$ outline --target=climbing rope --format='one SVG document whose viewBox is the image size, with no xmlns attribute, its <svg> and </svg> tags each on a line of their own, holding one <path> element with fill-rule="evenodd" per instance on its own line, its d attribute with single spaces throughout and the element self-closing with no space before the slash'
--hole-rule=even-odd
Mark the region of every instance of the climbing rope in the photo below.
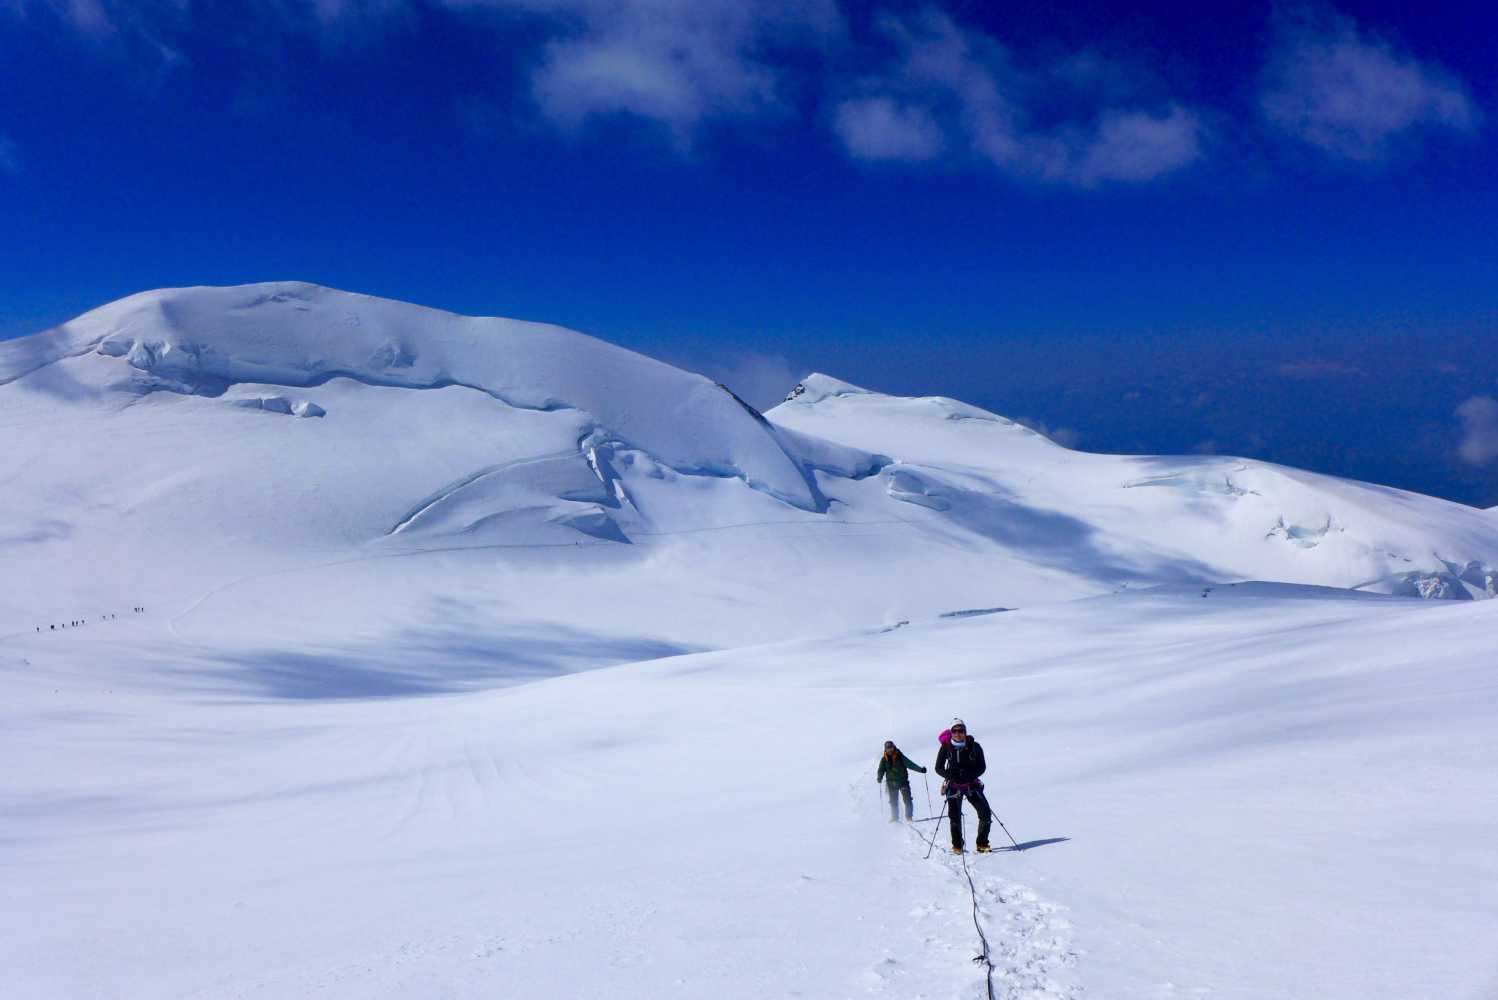
<svg viewBox="0 0 1498 1000">
<path fill-rule="evenodd" d="M 990 958 L 989 944 L 979 919 L 979 910 L 976 889 L 968 864 L 966 852 L 960 855 L 963 868 L 970 890 L 972 905 L 972 918 L 982 946 L 981 954 L 974 957 L 973 963 L 985 965 L 987 1000 L 996 1000 L 993 978 L 994 966 Z M 1000 903 L 1005 902 L 1000 895 Z"/>
<path fill-rule="evenodd" d="M 974 963 L 984 965 L 987 996 L 987 1000 L 996 1000 L 993 976 L 995 969 L 990 957 L 990 947 L 979 918 L 979 910 L 977 892 L 968 863 L 966 850 L 961 855 L 963 869 L 970 891 L 973 922 L 981 943 L 982 953 L 972 959 Z M 934 842 L 941 830 L 940 820 L 946 818 L 946 813 L 952 806 L 954 800 L 947 798 L 947 808 L 938 819 L 928 846 L 926 857 L 930 857 Z M 1007 902 L 1000 893 L 998 897 L 1001 904 Z M 961 801 L 957 800 L 957 808 L 961 809 Z"/>
<path fill-rule="evenodd" d="M 976 886 L 964 851 L 961 856 L 963 871 L 969 887 L 973 922 L 983 950 L 972 961 L 985 967 L 985 979 L 987 1000 L 997 1000 L 993 979 L 995 968 L 991 960 L 989 943 L 981 923 Z M 940 834 L 942 822 L 953 805 L 953 799 L 947 796 L 943 814 L 929 818 L 937 821 L 927 844 L 926 859 L 930 858 L 935 841 Z M 1019 850 L 1019 846 L 1002 822 L 994 817 L 1014 845 L 1015 850 Z M 1001 893 L 995 893 L 1001 904 L 1008 905 Z M 956 808 L 961 809 L 961 798 L 956 800 Z M 930 793 L 929 781 L 927 785 L 928 805 Z"/>
</svg>

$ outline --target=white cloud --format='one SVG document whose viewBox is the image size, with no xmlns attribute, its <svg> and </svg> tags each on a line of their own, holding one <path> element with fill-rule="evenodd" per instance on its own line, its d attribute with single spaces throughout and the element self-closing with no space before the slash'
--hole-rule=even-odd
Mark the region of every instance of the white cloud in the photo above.
<svg viewBox="0 0 1498 1000">
<path fill-rule="evenodd" d="M 702 124 L 718 118 L 750 117 L 784 110 L 790 53 L 815 52 L 842 35 L 844 20 L 835 0 L 413 0 L 260 0 L 250 6 L 285 30 L 308 32 L 337 45 L 374 39 L 396 25 L 412 24 L 421 5 L 459 13 L 473 30 L 493 33 L 496 55 L 522 72 L 535 106 L 547 123 L 566 132 L 595 119 L 625 115 L 663 125 L 679 146 L 688 147 Z M 80 36 L 113 42 L 128 41 L 157 49 L 168 67 L 181 58 L 160 40 L 195 12 L 190 0 L 8 0 L 23 18 L 37 12 L 60 22 Z M 532 41 L 522 48 L 506 44 L 506 28 L 517 28 Z"/>
<path fill-rule="evenodd" d="M 18 148 L 15 142 L 5 135 L 0 134 L 0 172 L 15 173 L 20 170 L 20 162 Z"/>
<path fill-rule="evenodd" d="M 1458 454 L 1467 463 L 1480 466 L 1489 464 L 1498 458 L 1498 400 L 1485 396 L 1474 396 L 1463 402 L 1455 411 L 1462 425 L 1462 438 L 1458 447 Z"/>
<path fill-rule="evenodd" d="M 1182 107 L 1174 105 L 1158 113 L 1108 110 L 1102 114 L 1092 135 L 1080 144 L 1069 165 L 1069 173 L 1081 184 L 1088 185 L 1103 181 L 1142 182 L 1182 169 L 1202 156 L 1203 124 L 1196 115 Z"/>
<path fill-rule="evenodd" d="M 920 161 L 932 159 L 942 152 L 944 139 L 940 128 L 930 113 L 923 108 L 909 106 L 889 97 L 871 97 L 842 101 L 834 113 L 833 128 L 849 154 L 858 159 L 872 161 Z"/>
<path fill-rule="evenodd" d="M 858 82 L 834 114 L 834 127 L 849 155 L 859 159 L 931 159 L 944 146 L 1015 175 L 1042 181 L 1088 187 L 1108 182 L 1143 183 L 1177 171 L 1202 158 L 1206 128 L 1199 114 L 1174 102 L 1145 108 L 1118 102 L 1110 91 L 1121 75 L 1119 67 L 1104 64 L 1089 53 L 1076 53 L 1044 67 L 1022 67 L 1016 54 L 986 34 L 964 28 L 938 8 L 928 7 L 908 17 L 882 16 L 876 23 L 891 52 L 882 69 Z M 1041 126 L 1036 105 L 1055 96 L 1060 89 L 1083 106 L 1060 124 Z"/>
<path fill-rule="evenodd" d="M 1479 115 L 1462 81 L 1435 63 L 1422 63 L 1385 40 L 1366 33 L 1350 19 L 1331 13 L 1315 15 L 1281 16 L 1261 87 L 1260 108 L 1267 121 L 1279 130 L 1331 156 L 1362 162 L 1380 161 L 1398 139 L 1423 129 L 1441 128 L 1465 132 L 1475 129 Z"/>
<path fill-rule="evenodd" d="M 834 0 L 762 0 L 753 4 L 735 0 L 447 0 L 449 7 L 530 16 L 540 20 L 551 35 L 529 67 L 531 90 L 539 111 L 554 125 L 571 130 L 595 118 L 627 114 L 664 125 L 681 145 L 689 144 L 697 127 L 714 118 L 754 116 L 782 109 L 786 50 L 814 50 L 842 32 L 842 18 Z"/>
<path fill-rule="evenodd" d="M 546 46 L 543 58 L 532 79 L 533 94 L 542 112 L 555 123 L 571 129 L 593 117 L 624 113 L 657 121 L 684 138 L 704 120 L 712 116 L 752 114 L 775 104 L 774 73 L 715 48 L 716 39 L 699 38 L 683 46 L 667 32 L 652 40 L 635 37 L 601 36 L 552 42 Z"/>
<path fill-rule="evenodd" d="M 492 102 L 497 116 L 532 115 L 561 132 L 574 132 L 604 118 L 651 123 L 679 149 L 690 150 L 712 122 L 794 114 L 815 106 L 849 157 L 862 161 L 982 165 L 1025 180 L 1087 188 L 1110 184 L 1144 184 L 1176 173 L 1202 160 L 1213 143 L 1208 121 L 1219 116 L 1172 97 L 1148 65 L 1109 58 L 1086 46 L 1015 49 L 930 2 L 923 7 L 880 0 L 869 6 L 846 0 L 253 0 L 242 7 L 273 22 L 280 33 L 309 32 L 339 45 L 387 42 L 434 10 L 444 11 L 493 42 L 494 58 L 519 75 L 518 105 L 489 92 L 465 95 L 470 104 Z M 1327 154 L 1351 160 L 1378 161 L 1396 144 L 1433 129 L 1472 131 L 1480 116 L 1463 82 L 1433 63 L 1422 62 L 1336 13 L 1279 15 L 1259 85 L 1259 112 L 1270 125 Z M 100 51 L 113 51 L 160 79 L 187 62 L 174 46 L 192 20 L 211 11 L 195 0 L 0 0 L 0 12 L 67 29 Z"/>
</svg>

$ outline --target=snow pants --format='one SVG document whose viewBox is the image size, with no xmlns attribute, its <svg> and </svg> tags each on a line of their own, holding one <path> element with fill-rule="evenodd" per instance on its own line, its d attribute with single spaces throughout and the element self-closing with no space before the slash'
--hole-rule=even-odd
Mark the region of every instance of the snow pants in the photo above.
<svg viewBox="0 0 1498 1000">
<path fill-rule="evenodd" d="M 886 780 L 892 822 L 899 819 L 897 799 L 902 795 L 907 820 L 913 819 L 913 805 L 911 789 L 909 783 L 897 785 Z"/>
<path fill-rule="evenodd" d="M 963 796 L 972 804 L 979 816 L 976 843 L 980 847 L 988 845 L 992 816 L 991 809 L 982 790 L 974 788 L 970 790 L 948 792 L 947 805 L 952 844 L 956 848 L 963 847 L 962 810 L 962 802 Z"/>
</svg>

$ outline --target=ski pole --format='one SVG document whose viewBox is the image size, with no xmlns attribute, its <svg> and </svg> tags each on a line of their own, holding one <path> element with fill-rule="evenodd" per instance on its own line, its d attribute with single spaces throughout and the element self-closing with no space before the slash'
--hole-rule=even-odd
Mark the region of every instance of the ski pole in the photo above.
<svg viewBox="0 0 1498 1000">
<path fill-rule="evenodd" d="M 928 844 L 928 850 L 924 859 L 929 859 L 934 848 L 934 841 L 939 834 L 941 829 L 941 819 L 946 818 L 947 810 L 950 806 L 950 800 L 948 800 L 947 805 L 941 817 L 938 818 L 933 830 L 931 838 Z"/>
<path fill-rule="evenodd" d="M 1003 823 L 997 816 L 995 812 L 992 817 L 1004 831 L 1011 841 L 1016 851 L 1020 850 L 1020 847 Z"/>
<path fill-rule="evenodd" d="M 929 785 L 929 776 L 926 772 L 922 772 L 925 785 L 925 789 L 928 801 L 928 815 L 934 814 L 934 806 L 931 799 Z"/>
</svg>

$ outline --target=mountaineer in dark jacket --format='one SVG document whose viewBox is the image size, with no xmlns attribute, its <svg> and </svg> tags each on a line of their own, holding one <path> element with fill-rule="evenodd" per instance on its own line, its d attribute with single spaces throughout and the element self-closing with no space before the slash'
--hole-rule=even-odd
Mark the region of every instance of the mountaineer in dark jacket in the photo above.
<svg viewBox="0 0 1498 1000">
<path fill-rule="evenodd" d="M 903 796 L 907 822 L 913 819 L 913 805 L 908 773 L 912 769 L 925 774 L 926 769 L 912 761 L 901 752 L 892 741 L 886 741 L 879 764 L 876 781 L 883 781 L 886 786 L 891 811 L 890 822 L 898 822 L 898 812 L 897 797 Z"/>
<path fill-rule="evenodd" d="M 984 854 L 990 851 L 989 840 L 992 812 L 984 794 L 981 776 L 987 768 L 982 747 L 967 734 L 965 723 L 960 719 L 954 719 L 949 731 L 945 733 L 935 764 L 935 771 L 944 779 L 943 792 L 946 798 L 953 853 L 963 854 L 962 801 L 965 797 L 973 806 L 979 817 L 976 844 L 977 851 Z"/>
</svg>

